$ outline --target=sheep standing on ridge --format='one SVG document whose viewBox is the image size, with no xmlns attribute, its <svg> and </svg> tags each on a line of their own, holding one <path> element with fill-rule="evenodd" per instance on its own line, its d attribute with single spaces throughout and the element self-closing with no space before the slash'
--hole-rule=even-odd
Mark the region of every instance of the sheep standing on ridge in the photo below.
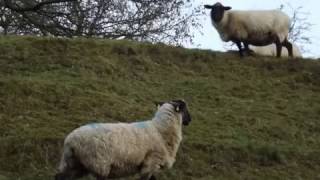
<svg viewBox="0 0 320 180">
<path fill-rule="evenodd" d="M 282 46 L 285 46 L 288 50 L 290 56 L 293 57 L 292 50 L 292 44 L 287 40 L 290 26 L 290 18 L 285 14 L 279 10 L 271 10 L 249 11 L 241 11 L 229 10 L 232 8 L 228 6 L 224 6 L 220 3 L 216 3 L 213 5 L 205 5 L 204 7 L 211 10 L 211 18 L 213 26 L 215 27 L 220 35 L 221 39 L 226 42 L 230 41 L 234 42 L 237 46 L 239 50 L 240 56 L 243 56 L 243 51 L 241 43 L 243 43 L 246 51 L 250 53 L 249 45 L 262 46 L 268 45 L 273 43 L 276 44 L 277 50 L 277 57 L 280 57 L 281 55 Z"/>
<path fill-rule="evenodd" d="M 271 44 L 267 46 L 250 46 L 250 48 L 255 54 L 265 56 L 276 56 L 276 46 L 273 44 Z M 297 45 L 293 44 L 292 43 L 293 49 L 293 57 L 298 58 L 302 58 L 302 55 Z M 288 57 L 288 53 L 287 49 L 283 49 L 281 55 L 281 57 Z"/>
<path fill-rule="evenodd" d="M 182 139 L 182 125 L 188 125 L 191 120 L 186 103 L 180 99 L 158 104 L 158 109 L 152 120 L 132 123 L 99 123 L 89 124 L 76 129 L 69 134 L 65 139 L 63 153 L 58 172 L 55 177 L 56 180 L 76 179 L 91 173 L 99 180 L 105 180 L 109 178 L 118 178 L 132 175 L 139 174 L 142 180 L 156 180 L 154 174 L 158 172 L 162 169 L 166 169 L 171 168 L 175 161 L 176 154 Z"/>
</svg>

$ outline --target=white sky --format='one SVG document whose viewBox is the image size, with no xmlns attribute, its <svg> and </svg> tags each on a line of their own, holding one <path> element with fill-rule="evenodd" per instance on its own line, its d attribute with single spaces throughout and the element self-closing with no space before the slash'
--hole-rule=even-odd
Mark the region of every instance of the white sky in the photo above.
<svg viewBox="0 0 320 180">
<path fill-rule="evenodd" d="M 303 11 L 310 13 L 308 17 L 310 23 L 312 23 L 311 32 L 307 35 L 312 38 L 312 44 L 308 45 L 304 45 L 304 48 L 310 52 L 303 54 L 304 57 L 314 57 L 319 58 L 320 56 L 320 9 L 319 11 L 320 4 L 320 0 L 263 0 L 265 1 L 259 0 L 220 0 L 221 3 L 226 6 L 231 6 L 234 10 L 238 9 L 243 10 L 248 10 L 271 9 L 275 9 L 279 8 L 281 4 L 285 5 L 288 3 L 295 8 L 303 5 Z M 221 40 L 217 32 L 214 28 L 211 23 L 210 16 L 210 10 L 206 10 L 206 16 L 200 20 L 203 26 L 201 30 L 203 33 L 203 35 L 197 32 L 196 32 L 194 40 L 194 45 L 186 45 L 187 47 L 192 48 L 209 49 L 214 50 L 225 51 L 224 44 Z M 212 5 L 219 1 L 211 0 L 196 0 L 196 3 L 203 5 L 204 4 L 208 4 Z M 291 16 L 289 11 L 287 11 L 288 15 Z"/>
</svg>

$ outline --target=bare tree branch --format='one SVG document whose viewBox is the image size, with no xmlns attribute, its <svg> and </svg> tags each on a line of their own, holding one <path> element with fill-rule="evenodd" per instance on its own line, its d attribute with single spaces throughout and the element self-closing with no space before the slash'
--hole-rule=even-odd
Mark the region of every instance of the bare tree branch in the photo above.
<svg viewBox="0 0 320 180">
<path fill-rule="evenodd" d="M 15 20 L 8 25 L 9 21 L 0 23 L 0 27 L 7 30 L 2 33 L 11 34 L 28 34 L 47 35 L 71 37 L 77 36 L 96 37 L 115 39 L 123 38 L 141 41 L 160 42 L 174 44 L 178 45 L 184 42 L 192 42 L 193 35 L 191 31 L 191 27 L 198 28 L 202 26 L 197 20 L 202 14 L 203 8 L 192 6 L 195 0 L 133 0 L 41 0 L 0 0 L 0 4 L 4 7 L 7 14 Z"/>
<path fill-rule="evenodd" d="M 291 17 L 291 25 L 289 31 L 289 40 L 295 44 L 299 47 L 302 53 L 304 53 L 308 52 L 304 47 L 304 45 L 312 44 L 312 40 L 308 33 L 310 32 L 313 25 L 313 24 L 309 22 L 308 15 L 309 17 L 310 13 L 304 11 L 303 7 L 301 6 L 297 7 L 293 7 L 290 3 L 285 4 L 287 5 L 281 5 L 280 10 L 281 8 L 281 10 L 285 8 L 288 10 L 289 14 Z"/>
<path fill-rule="evenodd" d="M 13 11 L 20 12 L 36 11 L 42 8 L 43 6 L 48 5 L 67 2 L 73 2 L 78 0 L 50 0 L 38 2 L 33 2 L 36 4 L 28 7 L 22 7 L 18 5 L 16 4 L 18 3 L 12 3 L 11 0 L 4 0 L 4 6 L 9 9 Z"/>
</svg>

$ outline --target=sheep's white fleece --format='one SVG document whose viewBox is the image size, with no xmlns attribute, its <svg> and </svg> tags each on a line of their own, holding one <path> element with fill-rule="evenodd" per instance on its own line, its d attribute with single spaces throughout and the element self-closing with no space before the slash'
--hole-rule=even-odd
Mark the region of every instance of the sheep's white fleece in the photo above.
<svg viewBox="0 0 320 180">
<path fill-rule="evenodd" d="M 223 19 L 219 23 L 215 23 L 212 19 L 212 23 L 219 33 L 222 40 L 227 42 L 235 38 L 239 39 L 241 41 L 246 41 L 250 44 L 257 45 L 267 45 L 271 43 L 269 39 L 273 35 L 277 35 L 282 43 L 287 37 L 289 32 L 290 22 L 290 18 L 284 13 L 279 10 L 271 10 L 249 11 L 230 10 L 224 12 Z"/>
<path fill-rule="evenodd" d="M 68 160 L 67 155 L 72 152 L 77 159 L 90 171 L 101 176 L 112 178 L 128 176 L 137 173 L 153 173 L 163 168 L 169 168 L 173 165 L 179 145 L 182 139 L 182 119 L 181 114 L 176 113 L 171 104 L 165 104 L 160 107 L 151 121 L 145 121 L 133 123 L 102 123 L 86 125 L 74 130 L 66 137 L 64 145 L 64 152 L 62 160 L 60 164 L 60 170 L 64 169 Z"/>
<path fill-rule="evenodd" d="M 264 46 L 250 46 L 250 49 L 254 51 L 256 54 L 264 56 L 276 56 L 276 45 L 274 44 L 270 44 L 272 45 Z M 297 45 L 293 44 L 292 43 L 293 47 L 293 57 L 296 57 L 301 58 L 302 56 L 302 55 Z M 288 50 L 286 48 L 282 48 L 282 51 L 281 56 L 284 57 L 288 57 Z"/>
</svg>

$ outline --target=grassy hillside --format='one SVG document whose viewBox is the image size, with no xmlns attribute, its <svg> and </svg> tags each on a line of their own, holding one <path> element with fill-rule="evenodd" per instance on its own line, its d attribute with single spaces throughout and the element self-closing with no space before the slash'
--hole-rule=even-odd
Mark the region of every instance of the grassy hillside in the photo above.
<svg viewBox="0 0 320 180">
<path fill-rule="evenodd" d="M 184 138 L 174 168 L 158 175 L 159 179 L 165 180 L 262 179 L 288 179 L 292 180 L 309 179 L 320 179 L 320 61 L 308 60 L 291 60 L 256 57 L 240 58 L 236 55 L 200 50 L 190 50 L 162 45 L 143 44 L 134 42 L 85 39 L 75 39 L 71 40 L 28 37 L 0 37 L 0 180 L 14 179 L 25 180 L 50 180 L 55 173 L 60 158 L 63 139 L 72 129 L 89 122 L 112 122 L 141 120 L 151 118 L 155 110 L 153 101 L 183 98 L 188 102 L 193 121 L 184 131 Z"/>
</svg>

